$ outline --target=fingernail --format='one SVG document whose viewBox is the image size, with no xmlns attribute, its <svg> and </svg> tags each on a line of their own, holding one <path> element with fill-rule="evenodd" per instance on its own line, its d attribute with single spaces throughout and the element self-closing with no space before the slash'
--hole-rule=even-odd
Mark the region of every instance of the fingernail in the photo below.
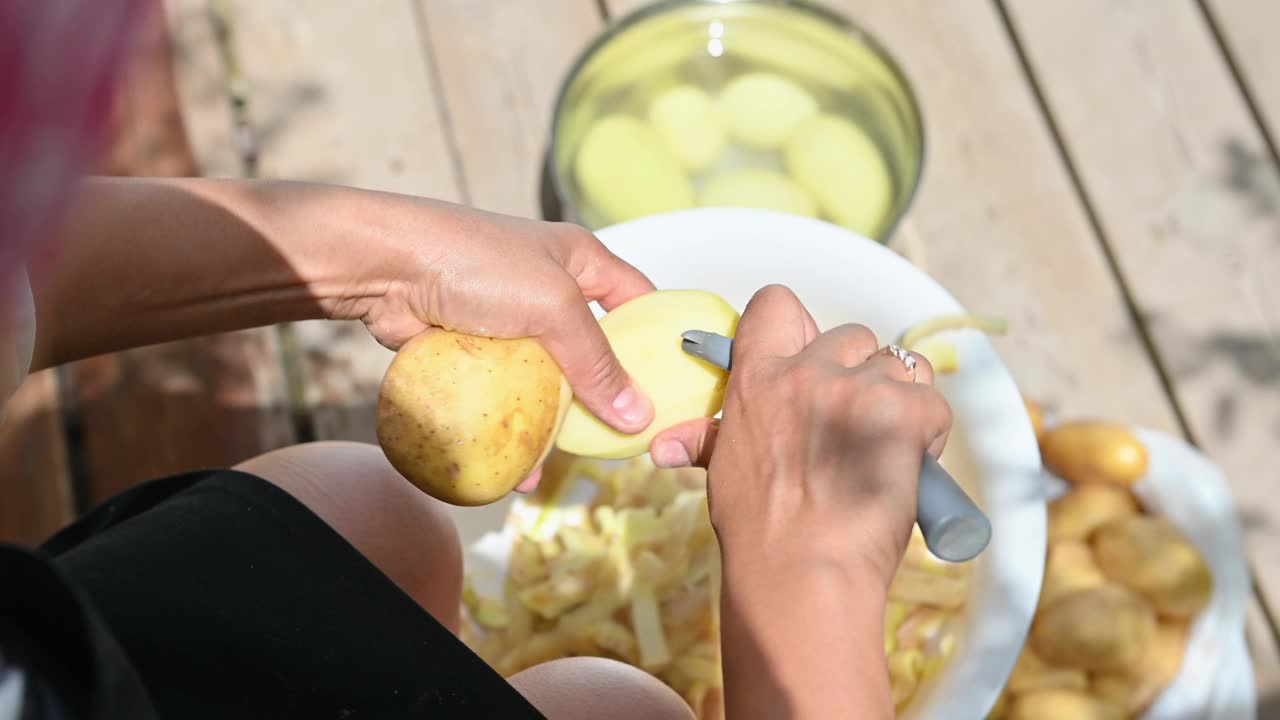
<svg viewBox="0 0 1280 720">
<path fill-rule="evenodd" d="M 542 472 L 542 468 L 540 467 L 528 477 L 522 481 L 515 489 L 516 493 L 526 494 L 536 489 L 539 483 Z"/>
<path fill-rule="evenodd" d="M 676 468 L 689 466 L 691 462 L 689 454 L 684 445 L 677 441 L 669 440 L 659 443 L 653 450 L 651 456 L 655 465 L 661 468 Z"/>
<path fill-rule="evenodd" d="M 649 420 L 652 413 L 652 407 L 647 398 L 637 391 L 633 385 L 629 384 L 614 399 L 612 406 L 622 421 L 633 426 L 641 426 Z"/>
</svg>

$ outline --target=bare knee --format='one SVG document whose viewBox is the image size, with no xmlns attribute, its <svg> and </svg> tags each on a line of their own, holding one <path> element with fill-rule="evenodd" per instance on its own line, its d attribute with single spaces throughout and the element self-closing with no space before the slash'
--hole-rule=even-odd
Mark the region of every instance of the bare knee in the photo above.
<svg viewBox="0 0 1280 720">
<path fill-rule="evenodd" d="M 601 718 L 616 720 L 693 720 L 694 714 L 684 700 L 670 688 L 653 676 L 637 668 L 614 660 L 592 657 L 573 657 L 543 663 L 513 675 L 508 681 L 550 720 L 583 720 Z"/>
<path fill-rule="evenodd" d="M 396 473 L 377 446 L 347 442 L 319 442 L 285 448 L 260 455 L 237 466 L 237 469 L 262 477 L 285 490 L 323 519 L 404 591 L 456 634 L 460 624 L 459 608 L 462 579 L 462 563 L 459 537 L 444 504 L 422 493 Z"/>
</svg>

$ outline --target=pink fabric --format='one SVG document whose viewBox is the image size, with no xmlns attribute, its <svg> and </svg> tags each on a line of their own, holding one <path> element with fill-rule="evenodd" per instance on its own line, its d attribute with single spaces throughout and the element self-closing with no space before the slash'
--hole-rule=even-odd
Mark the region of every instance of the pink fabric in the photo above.
<svg viewBox="0 0 1280 720">
<path fill-rule="evenodd" d="M 0 0 L 0 278 L 7 278 L 16 266 L 48 256 L 48 242 L 60 212 L 69 200 L 78 176 L 89 170 L 106 142 L 112 113 L 112 99 L 131 48 L 132 36 L 141 15 L 141 0 Z"/>
</svg>

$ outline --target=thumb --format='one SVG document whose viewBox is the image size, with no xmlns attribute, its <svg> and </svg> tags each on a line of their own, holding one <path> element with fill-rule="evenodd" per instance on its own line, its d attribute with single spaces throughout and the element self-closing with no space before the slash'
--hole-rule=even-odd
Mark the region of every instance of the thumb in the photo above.
<svg viewBox="0 0 1280 720">
<path fill-rule="evenodd" d="M 592 414 L 617 431 L 629 434 L 637 433 L 645 429 L 654 418 L 653 404 L 630 377 L 618 360 L 590 308 L 579 294 L 576 302 L 565 308 L 566 319 L 540 338 L 543 345 L 557 362 L 576 396 Z"/>
<path fill-rule="evenodd" d="M 650 446 L 650 454 L 656 466 L 664 468 L 672 468 L 694 466 L 705 468 L 709 465 L 714 448 L 721 420 L 714 418 L 700 418 L 686 422 L 663 431 L 655 436 Z"/>
</svg>

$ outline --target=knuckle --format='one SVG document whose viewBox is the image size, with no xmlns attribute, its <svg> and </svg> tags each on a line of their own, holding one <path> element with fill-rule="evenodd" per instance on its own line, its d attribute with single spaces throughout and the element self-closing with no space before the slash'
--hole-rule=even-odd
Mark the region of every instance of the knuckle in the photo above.
<svg viewBox="0 0 1280 720">
<path fill-rule="evenodd" d="M 751 304 L 771 305 L 781 302 L 798 302 L 798 299 L 791 289 L 781 284 L 771 284 L 763 287 L 756 292 L 751 300 Z"/>
<path fill-rule="evenodd" d="M 578 284 L 566 275 L 561 280 L 551 285 L 547 295 L 547 301 L 549 309 L 557 313 L 570 311 L 579 312 L 580 306 L 585 304 L 585 298 Z"/>
<path fill-rule="evenodd" d="M 951 406 L 941 394 L 929 387 L 930 391 L 928 395 L 933 415 L 937 420 L 939 433 L 944 432 L 950 429 L 954 421 L 954 412 Z"/>
<path fill-rule="evenodd" d="M 863 345 L 877 346 L 877 339 L 873 331 L 868 327 L 862 324 L 856 323 L 846 323 L 836 327 L 831 332 L 838 332 L 846 337 L 846 341 Z"/>
<path fill-rule="evenodd" d="M 911 391 L 911 386 L 901 383 L 883 381 L 864 384 L 860 389 L 857 403 L 859 423 L 867 434 L 889 441 L 898 442 L 904 441 L 920 436 L 922 415 L 919 394 Z"/>
<path fill-rule="evenodd" d="M 606 350 L 592 354 L 592 359 L 584 367 L 580 380 L 591 388 L 609 389 L 622 385 L 624 378 L 624 374 L 620 365 L 611 353 Z"/>
<path fill-rule="evenodd" d="M 783 374 L 781 382 L 785 393 L 794 397 L 806 397 L 812 394 L 821 394 L 829 391 L 824 381 L 822 369 L 817 363 L 810 361 L 798 361 L 790 364 Z"/>
<path fill-rule="evenodd" d="M 911 354 L 915 359 L 917 367 L 916 375 L 920 378 L 929 377 L 931 385 L 934 377 L 934 369 L 927 357 L 917 352 L 912 351 Z"/>
</svg>

